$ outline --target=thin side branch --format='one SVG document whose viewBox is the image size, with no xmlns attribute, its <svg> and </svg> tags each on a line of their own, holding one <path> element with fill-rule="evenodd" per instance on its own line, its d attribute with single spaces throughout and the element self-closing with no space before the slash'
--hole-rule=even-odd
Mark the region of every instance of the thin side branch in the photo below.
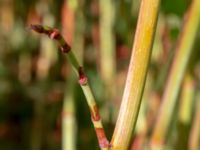
<svg viewBox="0 0 200 150">
<path fill-rule="evenodd" d="M 100 150 L 108 150 L 109 148 L 109 142 L 106 137 L 104 129 L 102 123 L 98 108 L 94 98 L 93 94 L 89 85 L 87 77 L 83 70 L 83 67 L 80 66 L 75 56 L 71 50 L 70 46 L 65 41 L 58 30 L 50 27 L 39 25 L 31 25 L 30 28 L 35 31 L 39 33 L 48 35 L 49 37 L 57 42 L 61 51 L 67 54 L 68 58 L 72 65 L 75 71 L 79 78 L 79 83 L 84 93 L 88 104 L 90 109 L 91 114 L 91 118 L 96 132 L 100 148 L 102 149 Z"/>
</svg>

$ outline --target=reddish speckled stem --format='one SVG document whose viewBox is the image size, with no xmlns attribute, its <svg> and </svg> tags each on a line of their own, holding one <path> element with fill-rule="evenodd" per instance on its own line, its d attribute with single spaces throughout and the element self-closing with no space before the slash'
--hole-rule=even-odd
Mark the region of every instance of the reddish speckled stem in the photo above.
<svg viewBox="0 0 200 150">
<path fill-rule="evenodd" d="M 93 123 L 97 136 L 100 148 L 102 149 L 100 150 L 108 150 L 109 148 L 109 142 L 106 137 L 104 129 L 102 123 L 98 108 L 95 101 L 93 94 L 90 87 L 88 83 L 88 79 L 85 73 L 84 72 L 83 67 L 80 66 L 70 47 L 64 39 L 58 30 L 53 28 L 40 25 L 31 25 L 30 28 L 35 31 L 39 33 L 48 35 L 49 37 L 57 42 L 62 52 L 67 53 L 68 58 L 72 65 L 79 78 L 79 83 L 84 93 L 88 104 L 90 109 L 91 115 L 91 119 Z"/>
</svg>

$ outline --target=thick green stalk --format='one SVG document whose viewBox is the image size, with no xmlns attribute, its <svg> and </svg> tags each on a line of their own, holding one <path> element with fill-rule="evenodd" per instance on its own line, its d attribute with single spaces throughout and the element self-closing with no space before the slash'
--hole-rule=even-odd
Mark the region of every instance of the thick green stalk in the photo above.
<svg viewBox="0 0 200 150">
<path fill-rule="evenodd" d="M 192 52 L 192 46 L 195 39 L 195 36 L 197 32 L 200 19 L 200 1 L 198 0 L 193 0 L 190 8 L 186 15 L 185 21 L 184 24 L 183 29 L 179 38 L 176 49 L 176 53 L 173 61 L 169 76 L 164 93 L 162 100 L 162 103 L 158 117 L 153 134 L 151 138 L 151 143 L 152 149 L 162 149 L 163 144 L 165 141 L 165 139 L 168 129 L 173 113 L 181 83 L 182 80 L 184 75 L 188 60 L 189 60 L 191 52 Z"/>
<path fill-rule="evenodd" d="M 40 25 L 31 25 L 31 29 L 39 33 L 42 33 L 48 35 L 51 39 L 56 40 L 62 52 L 66 53 L 69 61 L 70 61 L 75 72 L 78 75 L 79 79 L 79 83 L 84 93 L 91 112 L 91 117 L 96 133 L 101 150 L 108 150 L 109 146 L 109 143 L 106 137 L 104 129 L 102 123 L 98 108 L 95 101 L 92 91 L 89 85 L 87 77 L 84 72 L 82 67 L 81 67 L 70 47 L 65 41 L 61 35 L 58 30 L 48 27 Z"/>
<path fill-rule="evenodd" d="M 135 127 L 142 97 L 145 83 L 148 66 L 150 60 L 152 45 L 153 42 L 159 8 L 159 4 L 160 0 L 151 0 L 153 1 L 146 0 L 142 0 L 141 3 L 138 22 L 136 31 L 134 44 L 133 46 L 131 59 L 129 67 L 128 74 L 126 82 L 125 89 L 122 101 L 118 118 L 112 139 L 111 145 L 114 150 L 125 150 L 129 147 L 129 143 L 131 139 L 131 136 Z"/>
</svg>

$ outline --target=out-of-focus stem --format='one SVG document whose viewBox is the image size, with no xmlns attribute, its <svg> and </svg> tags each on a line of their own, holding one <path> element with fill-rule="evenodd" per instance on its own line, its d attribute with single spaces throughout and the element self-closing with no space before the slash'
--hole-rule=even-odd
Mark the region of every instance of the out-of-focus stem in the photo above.
<svg viewBox="0 0 200 150">
<path fill-rule="evenodd" d="M 66 0 L 64 4 L 62 16 L 62 22 L 64 31 L 64 35 L 65 39 L 72 43 L 72 48 L 75 52 L 80 64 L 84 63 L 83 62 L 83 55 L 84 35 L 84 19 L 82 11 L 82 4 L 77 2 L 77 0 Z M 67 81 L 68 85 L 65 94 L 64 102 L 63 106 L 62 127 L 62 149 L 65 150 L 75 150 L 76 148 L 76 133 L 77 129 L 75 117 L 75 107 L 74 100 L 75 102 L 74 95 L 75 89 L 74 87 L 76 83 L 76 79 L 71 75 L 72 73 L 70 72 L 71 78 Z"/>
<path fill-rule="evenodd" d="M 100 49 L 100 59 L 101 75 L 106 89 L 105 92 L 107 92 L 105 97 L 108 101 L 108 95 L 112 100 L 114 93 L 115 89 L 114 88 L 114 83 L 116 67 L 115 56 L 115 39 L 113 33 L 114 33 L 113 30 L 115 14 L 115 8 L 114 1 L 112 0 L 101 0 L 99 1 L 100 5 L 100 44 L 101 42 Z"/>
<path fill-rule="evenodd" d="M 182 150 L 187 149 L 188 141 L 189 126 L 192 118 L 192 111 L 194 95 L 194 82 L 190 73 L 187 73 L 183 81 L 183 87 L 181 93 L 180 101 L 179 105 L 178 120 L 179 120 L 178 125 L 178 129 L 177 148 L 175 149 L 179 150 Z"/>
<path fill-rule="evenodd" d="M 158 92 L 153 92 L 152 89 L 154 85 L 154 80 L 152 75 L 151 68 L 148 72 L 146 81 L 145 90 L 143 95 L 143 99 L 141 104 L 137 122 L 136 124 L 136 128 L 135 130 L 133 143 L 131 148 L 133 149 L 131 150 L 142 150 L 147 149 L 147 142 L 148 134 L 152 127 L 153 126 L 155 117 L 157 113 L 158 108 L 160 103 L 160 99 L 159 94 Z M 153 53 L 155 52 L 154 50 Z"/>
<path fill-rule="evenodd" d="M 75 78 L 71 77 L 69 81 L 68 85 L 66 89 L 65 95 L 63 103 L 62 121 L 62 149 L 65 150 L 75 150 L 76 148 L 76 127 L 77 129 L 75 115 L 74 96 L 74 88 Z"/>
<path fill-rule="evenodd" d="M 46 26 L 38 25 L 31 25 L 31 29 L 39 33 L 42 33 L 48 35 L 51 39 L 56 40 L 62 52 L 67 54 L 67 57 L 68 59 L 71 63 L 76 74 L 78 75 L 79 79 L 79 83 L 84 93 L 91 112 L 91 117 L 96 133 L 98 139 L 99 145 L 102 150 L 107 150 L 109 147 L 109 143 L 106 137 L 104 129 L 102 123 L 98 108 L 91 89 L 89 85 L 87 77 L 83 70 L 83 69 L 79 64 L 73 52 L 72 52 L 70 47 L 65 41 L 61 35 L 58 30 Z"/>
<path fill-rule="evenodd" d="M 76 80 L 72 75 L 71 77 L 70 75 L 69 80 L 67 80 L 63 103 L 62 118 L 62 149 L 65 150 L 76 150 L 76 134 L 77 128 L 75 114 L 74 93 Z M 74 43 L 74 34 L 75 14 L 77 6 L 77 1 L 75 0 L 68 0 L 64 2 L 62 12 L 62 21 L 63 31 L 62 31 L 64 36 L 63 36 L 70 44 L 73 43 Z M 72 48 L 73 46 L 75 44 L 72 44 Z M 71 75 L 71 70 L 70 73 Z"/>
<path fill-rule="evenodd" d="M 76 126 L 74 112 L 74 105 L 73 100 L 74 100 L 73 96 L 68 94 L 65 98 L 64 100 L 63 113 L 62 130 L 62 146 L 63 150 L 75 150 L 76 148 L 76 140 L 75 142 L 76 136 Z"/>
<path fill-rule="evenodd" d="M 131 12 L 133 16 L 137 16 L 138 14 L 138 7 L 139 9 L 140 0 L 136 0 L 132 1 L 132 2 L 131 6 L 132 4 L 131 8 Z"/>
<path fill-rule="evenodd" d="M 199 95 L 197 99 L 197 102 L 195 114 L 192 125 L 192 129 L 190 133 L 189 140 L 189 145 L 188 149 L 191 150 L 198 150 L 200 147 L 200 142 L 199 144 L 200 138 L 200 92 Z"/>
<path fill-rule="evenodd" d="M 188 12 L 187 12 L 183 28 L 177 44 L 175 57 L 173 61 L 169 76 L 164 93 L 162 100 L 162 103 L 158 117 L 153 134 L 151 138 L 151 143 L 152 149 L 162 149 L 170 122 L 172 117 L 172 115 L 177 98 L 181 83 L 182 80 L 184 75 L 186 66 L 192 51 L 192 46 L 197 32 L 198 26 L 200 19 L 200 1 L 198 0 L 193 0 Z"/>
<path fill-rule="evenodd" d="M 117 122 L 112 139 L 111 145 L 114 150 L 124 150 L 128 149 L 131 136 L 135 127 L 142 97 L 145 83 L 148 66 L 151 54 L 152 44 L 153 42 L 159 8 L 159 0 L 154 0 L 150 1 L 146 0 L 142 0 L 141 3 L 138 22 L 135 37 L 134 46 L 133 44 L 132 54 L 127 77 L 124 93 Z"/>
<path fill-rule="evenodd" d="M 187 73 L 184 79 L 183 84 L 183 88 L 181 93 L 180 102 L 180 106 L 178 116 L 179 114 L 179 119 L 182 123 L 187 124 L 189 124 L 191 120 L 192 107 L 194 92 L 194 83 L 192 79 L 191 74 Z"/>
</svg>

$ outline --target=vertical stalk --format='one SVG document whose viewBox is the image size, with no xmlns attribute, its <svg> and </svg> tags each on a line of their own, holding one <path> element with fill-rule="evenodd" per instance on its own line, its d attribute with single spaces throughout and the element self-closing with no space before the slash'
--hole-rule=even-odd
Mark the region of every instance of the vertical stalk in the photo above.
<svg viewBox="0 0 200 150">
<path fill-rule="evenodd" d="M 192 77 L 190 73 L 187 73 L 185 76 L 183 83 L 183 88 L 181 94 L 180 100 L 180 104 L 179 113 L 178 112 L 179 119 L 182 123 L 187 124 L 189 124 L 191 120 L 192 107 L 194 95 L 194 83 Z"/>
<path fill-rule="evenodd" d="M 65 87 L 67 87 L 66 90 L 63 103 L 62 120 L 62 149 L 65 150 L 76 150 L 76 128 L 77 128 L 76 124 L 75 113 L 74 94 L 75 78 L 72 76 L 69 81 L 68 86 Z"/>
<path fill-rule="evenodd" d="M 200 93 L 198 93 L 197 103 L 196 106 L 194 118 L 192 123 L 192 127 L 189 138 L 189 144 L 188 149 L 191 150 L 198 150 L 200 146 L 199 142 L 200 140 Z"/>
<path fill-rule="evenodd" d="M 82 4 L 78 3 L 77 0 L 69 0 L 64 3 L 64 5 L 65 5 L 63 9 L 67 9 L 68 10 L 63 10 L 62 22 L 65 35 L 64 37 L 70 41 L 71 38 L 72 47 L 73 51 L 75 51 L 77 55 L 78 61 L 79 59 L 80 64 L 83 64 L 83 56 L 84 36 L 84 18 L 82 12 Z M 76 80 L 73 76 L 67 81 L 68 85 L 66 89 L 63 107 L 62 126 L 62 149 L 65 150 L 76 150 L 76 134 L 77 129 L 75 115 L 75 105 L 74 100 L 75 102 L 74 96 Z M 72 72 L 70 72 L 71 76 Z M 69 23 L 70 20 L 70 24 Z"/>
<path fill-rule="evenodd" d="M 114 1 L 112 0 L 101 0 L 99 1 L 100 5 L 100 50 L 100 59 L 101 75 L 106 89 L 105 90 L 105 98 L 106 100 L 111 99 L 113 98 L 115 89 L 114 88 L 114 82 L 116 69 L 115 54 L 115 41 L 113 33 L 113 29 L 115 16 L 115 8 Z"/>
<path fill-rule="evenodd" d="M 151 54 L 152 45 L 154 37 L 154 33 L 156 28 L 157 19 L 159 7 L 159 0 L 151 0 L 153 1 L 146 0 L 142 0 L 141 3 L 138 21 L 135 37 L 134 46 L 133 44 L 132 54 L 127 77 L 124 93 L 122 101 L 118 118 L 114 132 L 111 143 L 113 150 L 125 150 L 129 147 L 129 143 L 136 123 L 139 110 L 145 83 L 148 66 Z"/>
<path fill-rule="evenodd" d="M 183 83 L 180 99 L 178 115 L 178 129 L 177 148 L 175 149 L 180 150 L 186 150 L 188 145 L 188 141 L 189 129 L 190 123 L 192 119 L 192 111 L 194 95 L 194 89 L 195 87 L 194 82 L 190 73 L 188 72 L 187 72 L 184 78 Z"/>
<path fill-rule="evenodd" d="M 152 149 L 162 149 L 171 119 L 173 114 L 172 114 L 174 109 L 177 98 L 181 83 L 182 80 L 184 75 L 186 66 L 192 51 L 192 46 L 198 29 L 198 25 L 200 20 L 200 1 L 198 0 L 193 0 L 190 8 L 185 19 L 184 26 L 178 41 L 176 49 L 176 53 L 173 61 L 169 76 L 164 93 L 162 100 L 162 103 L 156 124 L 155 125 L 155 129 L 153 130 L 153 134 L 151 138 L 151 143 Z"/>
<path fill-rule="evenodd" d="M 76 148 L 76 134 L 77 128 L 76 124 L 75 111 L 75 106 L 74 101 L 75 101 L 74 97 L 75 83 L 75 79 L 72 75 L 71 77 L 71 70 L 69 74 L 70 75 L 69 78 L 66 83 L 66 89 L 64 95 L 63 103 L 62 118 L 62 149 L 65 150 L 75 150 Z M 64 36 L 65 40 L 67 40 L 72 46 L 73 48 L 74 37 L 75 27 L 74 29 L 75 23 L 75 14 L 77 6 L 77 1 L 71 0 L 67 0 L 63 3 L 62 14 L 62 26 L 63 28 L 62 32 Z"/>
</svg>

